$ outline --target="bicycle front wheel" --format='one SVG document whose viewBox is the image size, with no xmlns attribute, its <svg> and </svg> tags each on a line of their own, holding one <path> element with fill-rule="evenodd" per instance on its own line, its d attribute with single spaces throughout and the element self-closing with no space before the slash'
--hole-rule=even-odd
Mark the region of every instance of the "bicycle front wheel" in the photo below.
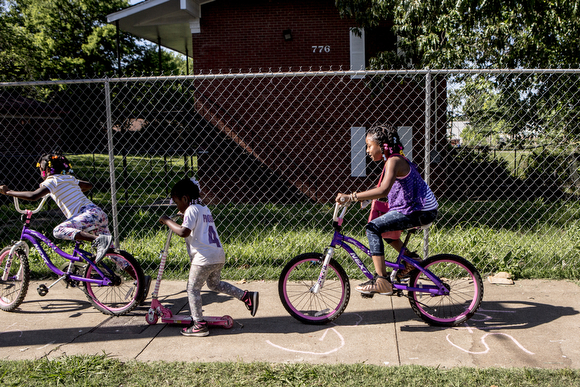
<svg viewBox="0 0 580 387">
<path fill-rule="evenodd" d="M 334 259 L 330 260 L 324 285 L 315 293 L 313 289 L 321 272 L 324 256 L 318 253 L 307 253 L 293 258 L 283 269 L 279 279 L 278 287 L 280 300 L 291 316 L 306 324 L 324 324 L 334 320 L 342 314 L 348 303 L 350 295 L 350 286 L 346 272 Z"/>
<path fill-rule="evenodd" d="M 7 267 L 9 254 L 12 246 L 8 246 L 0 251 L 0 309 L 6 311 L 14 311 L 22 302 L 26 295 L 29 283 L 30 276 L 28 260 L 26 254 L 20 250 L 16 250 L 12 257 L 10 267 Z"/>
<path fill-rule="evenodd" d="M 140 266 L 132 255 L 127 252 L 123 251 L 116 252 L 111 249 L 106 254 L 104 258 L 99 262 L 98 267 L 112 282 L 109 286 L 101 286 L 85 282 L 86 295 L 95 308 L 105 314 L 118 316 L 123 315 L 131 311 L 137 307 L 142 297 L 144 282 L 144 276 Z M 96 279 L 102 279 L 101 275 L 90 265 L 88 265 L 85 274 L 85 278 Z"/>
<path fill-rule="evenodd" d="M 443 296 L 433 295 L 429 293 L 409 291 L 409 298 L 412 309 L 419 317 L 430 325 L 443 326 L 457 326 L 472 317 L 479 307 L 483 296 L 483 283 L 480 275 L 476 268 L 468 261 L 461 257 L 449 254 L 441 254 L 429 258 L 422 262 L 422 266 L 438 277 L 449 291 L 448 295 Z M 435 284 L 422 272 L 415 270 L 412 274 L 410 280 L 410 287 L 435 286 Z"/>
</svg>

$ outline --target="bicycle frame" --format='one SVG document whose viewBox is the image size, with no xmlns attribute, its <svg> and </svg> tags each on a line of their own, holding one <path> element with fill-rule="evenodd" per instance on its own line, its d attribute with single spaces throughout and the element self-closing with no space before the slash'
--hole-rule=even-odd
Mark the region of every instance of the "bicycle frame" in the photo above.
<svg viewBox="0 0 580 387">
<path fill-rule="evenodd" d="M 41 233 L 37 231 L 28 228 L 32 214 L 38 212 L 42 207 L 47 198 L 45 197 L 36 210 L 20 210 L 17 198 L 14 201 L 18 212 L 23 213 L 26 217 L 21 234 L 20 239 L 12 248 L 9 256 L 12 257 L 16 249 L 23 247 L 28 255 L 29 248 L 25 241 L 30 242 L 40 254 L 44 262 L 50 270 L 60 277 L 76 281 L 87 282 L 101 286 L 109 286 L 112 282 L 93 262 L 88 256 L 92 256 L 91 254 L 79 248 L 80 243 L 76 241 L 72 256 L 59 248 L 49 239 Z M 72 262 L 77 262 L 86 261 L 99 275 L 103 279 L 91 279 L 67 273 L 61 270 L 55 266 L 42 246 L 39 242 L 39 240 L 52 249 L 55 253 Z M 7 262 L 7 273 L 9 270 L 11 262 Z"/>
<path fill-rule="evenodd" d="M 334 235 L 329 247 L 325 252 L 325 257 L 319 277 L 317 282 L 311 290 L 313 293 L 317 293 L 318 289 L 323 286 L 329 261 L 337 247 L 344 249 L 367 278 L 372 279 L 373 275 L 368 269 L 350 245 L 354 246 L 370 257 L 372 256 L 370 251 L 364 244 L 357 240 L 341 233 L 342 224 L 348 204 L 344 205 L 336 204 L 333 217 Z M 394 279 L 397 271 L 405 267 L 403 262 L 407 262 L 425 274 L 436 286 L 430 285 L 425 285 L 419 288 L 392 281 L 393 289 L 410 291 L 415 292 L 429 293 L 433 295 L 448 295 L 449 291 L 440 280 L 440 279 L 428 270 L 421 267 L 418 262 L 405 256 L 404 252 L 412 233 L 414 229 L 409 229 L 407 233 L 403 247 L 397 258 L 396 262 L 385 261 L 386 266 L 392 268 L 393 272 L 390 278 Z M 338 213 L 341 207 L 343 208 L 340 216 Z"/>
</svg>

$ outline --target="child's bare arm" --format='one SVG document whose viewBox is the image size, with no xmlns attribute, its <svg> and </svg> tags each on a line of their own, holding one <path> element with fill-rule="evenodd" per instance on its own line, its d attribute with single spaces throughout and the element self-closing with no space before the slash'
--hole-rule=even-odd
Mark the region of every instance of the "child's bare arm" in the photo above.
<svg viewBox="0 0 580 387">
<path fill-rule="evenodd" d="M 159 222 L 168 226 L 174 233 L 183 238 L 187 237 L 191 234 L 191 230 L 178 224 L 169 217 L 166 215 L 164 215 L 160 217 Z"/>
<path fill-rule="evenodd" d="M 88 191 L 93 188 L 93 184 L 89 182 L 85 181 L 79 181 L 79 186 L 82 192 L 84 192 Z"/>
<path fill-rule="evenodd" d="M 0 185 L 0 193 L 9 196 L 17 197 L 17 198 L 31 201 L 35 201 L 45 196 L 50 192 L 48 188 L 44 187 L 40 187 L 40 188 L 34 191 L 15 191 L 11 190 L 5 185 Z"/>
</svg>

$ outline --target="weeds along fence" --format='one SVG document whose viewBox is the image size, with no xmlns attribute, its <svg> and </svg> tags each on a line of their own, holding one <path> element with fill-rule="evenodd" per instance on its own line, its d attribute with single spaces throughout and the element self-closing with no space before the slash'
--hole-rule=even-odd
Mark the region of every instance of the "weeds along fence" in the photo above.
<svg viewBox="0 0 580 387">
<path fill-rule="evenodd" d="M 365 130 L 375 123 L 388 122 L 397 127 L 408 155 L 434 190 L 440 204 L 439 217 L 424 238 L 417 238 L 412 248 L 433 253 L 449 252 L 467 257 L 485 274 L 506 271 L 521 277 L 579 278 L 580 260 L 580 114 L 579 70 L 419 70 L 413 71 L 220 73 L 180 76 L 0 83 L 0 129 L 2 133 L 0 182 L 14 189 L 33 190 L 41 180 L 35 165 L 40 153 L 62 151 L 70 158 L 77 177 L 95 184 L 88 197 L 107 211 L 116 245 L 135 254 L 148 274 L 154 275 L 167 230 L 157 221 L 161 215 L 177 212 L 168 200 L 171 186 L 180 179 L 195 177 L 202 183 L 202 197 L 212 210 L 228 258 L 223 277 L 235 280 L 276 279 L 283 264 L 298 253 L 323 250 L 330 240 L 333 200 L 337 193 L 366 190 L 376 184 L 382 168 L 365 157 Z M 0 240 L 5 245 L 19 236 L 20 224 L 9 197 L 2 198 Z M 182 242 L 174 238 L 166 274 L 177 279 L 185 277 L 190 263 Z M 364 227 L 369 210 L 350 208 L 344 231 L 365 240 Z M 52 228 L 64 218 L 53 202 L 36 218 L 34 227 L 50 235 Z M 38 257 L 33 257 L 33 272 L 39 276 L 46 274 Z M 339 257 L 350 271 L 355 267 L 344 257 Z"/>
</svg>

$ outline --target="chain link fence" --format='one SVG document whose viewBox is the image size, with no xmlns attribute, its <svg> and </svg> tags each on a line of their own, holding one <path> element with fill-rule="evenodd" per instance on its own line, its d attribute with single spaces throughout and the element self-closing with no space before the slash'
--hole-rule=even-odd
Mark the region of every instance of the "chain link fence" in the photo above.
<svg viewBox="0 0 580 387">
<path fill-rule="evenodd" d="M 35 165 L 40 153 L 63 151 L 71 161 L 77 177 L 95 184 L 88 197 L 107 211 L 117 245 L 137 256 L 147 274 L 154 275 L 167 230 L 158 222 L 159 216 L 177 212 L 168 200 L 172 184 L 183 178 L 197 177 L 202 187 L 202 197 L 212 210 L 227 257 L 223 278 L 238 280 L 276 279 L 284 263 L 297 254 L 323 250 L 332 238 L 331 218 L 335 193 L 366 190 L 376 184 L 382 167 L 365 157 L 364 131 L 375 123 L 388 122 L 398 127 L 408 155 L 434 190 L 440 205 L 439 217 L 428 232 L 428 254 L 448 252 L 464 256 L 486 274 L 503 271 L 522 277 L 579 278 L 580 238 L 580 114 L 579 70 L 421 70 L 409 71 L 322 72 L 207 74 L 183 76 L 0 83 L 0 118 L 2 134 L 0 182 L 14 189 L 35 190 L 41 180 Z M 0 200 L 0 240 L 4 246 L 19 236 L 20 224 L 9 197 Z M 166 272 L 172 278 L 185 278 L 190 263 L 182 242 L 173 240 Z M 345 232 L 363 240 L 367 211 L 352 207 L 346 219 Z M 47 234 L 64 218 L 53 202 L 35 220 L 34 227 Z M 354 273 L 356 268 L 344 255 L 341 262 Z M 38 259 L 32 270 L 42 274 L 42 262 Z M 422 250 L 422 239 L 417 237 L 412 248 Z"/>
</svg>

